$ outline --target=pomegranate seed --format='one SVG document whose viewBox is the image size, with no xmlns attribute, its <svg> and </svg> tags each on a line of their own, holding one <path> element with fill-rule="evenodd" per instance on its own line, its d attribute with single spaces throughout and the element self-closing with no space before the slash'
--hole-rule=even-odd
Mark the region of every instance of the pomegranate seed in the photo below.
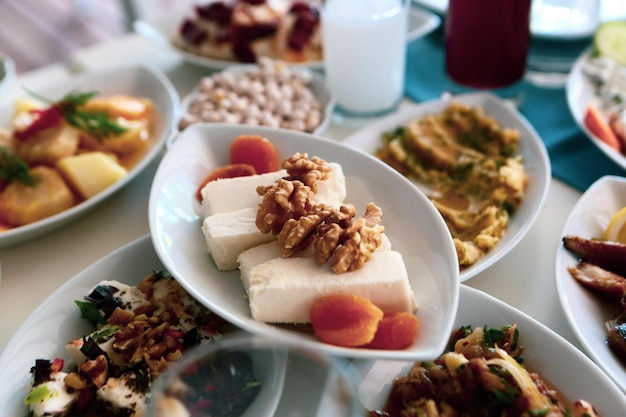
<svg viewBox="0 0 626 417">
<path fill-rule="evenodd" d="M 204 6 L 196 6 L 196 13 L 201 17 L 206 20 L 215 22 L 221 25 L 226 25 L 230 22 L 232 14 L 232 10 L 229 6 L 222 2 L 214 2 Z"/>
</svg>

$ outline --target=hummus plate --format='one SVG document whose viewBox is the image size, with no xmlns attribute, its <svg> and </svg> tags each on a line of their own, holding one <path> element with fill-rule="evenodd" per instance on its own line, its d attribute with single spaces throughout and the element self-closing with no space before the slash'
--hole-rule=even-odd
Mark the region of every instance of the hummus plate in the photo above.
<svg viewBox="0 0 626 417">
<path fill-rule="evenodd" d="M 535 130 L 520 113 L 491 94 L 479 93 L 455 96 L 451 98 L 431 101 L 401 108 L 398 112 L 382 119 L 349 136 L 341 142 L 347 145 L 373 155 L 383 146 L 382 134 L 394 131 L 397 127 L 406 125 L 410 121 L 427 115 L 440 113 L 454 101 L 474 107 L 482 107 L 485 115 L 494 117 L 501 127 L 515 128 L 519 131 L 520 137 L 518 154 L 522 159 L 523 166 L 528 176 L 528 183 L 523 201 L 510 218 L 503 235 L 493 248 L 472 265 L 463 269 L 460 273 L 460 280 L 463 282 L 475 276 L 495 263 L 512 250 L 528 231 L 536 219 L 547 197 L 551 175 L 550 163 L 546 148 Z M 419 189 L 421 184 L 414 182 Z"/>
</svg>

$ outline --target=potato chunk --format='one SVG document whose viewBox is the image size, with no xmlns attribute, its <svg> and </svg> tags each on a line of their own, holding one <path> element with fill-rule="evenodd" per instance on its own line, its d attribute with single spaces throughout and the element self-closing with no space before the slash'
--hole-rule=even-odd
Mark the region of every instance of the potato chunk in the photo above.
<svg viewBox="0 0 626 417">
<path fill-rule="evenodd" d="M 89 100 L 83 107 L 84 110 L 95 111 L 100 111 L 105 113 L 110 117 L 121 117 L 130 120 L 136 120 L 143 119 L 152 120 L 153 108 L 152 102 L 148 99 L 121 94 L 103 97 L 95 97 Z"/>
<path fill-rule="evenodd" d="M 105 189 L 122 178 L 127 174 L 127 170 L 116 161 L 114 157 L 108 155 L 102 152 L 89 152 L 63 158 L 57 163 L 57 167 L 64 177 L 79 194 L 86 199 L 91 197 Z"/>
<path fill-rule="evenodd" d="M 24 141 L 16 141 L 16 151 L 19 157 L 31 166 L 41 164 L 54 166 L 59 159 L 74 154 L 78 150 L 79 142 L 79 131 L 66 123 L 62 123 L 57 126 L 40 131 L 32 137 Z"/>
<path fill-rule="evenodd" d="M 31 169 L 32 175 L 38 178 L 39 182 L 34 186 L 30 187 L 19 182 L 15 181 L 9 184 L 0 195 L 0 221 L 16 226 L 22 226 L 45 218 L 66 210 L 75 204 L 74 195 L 59 173 L 53 168 L 41 165 Z"/>
</svg>

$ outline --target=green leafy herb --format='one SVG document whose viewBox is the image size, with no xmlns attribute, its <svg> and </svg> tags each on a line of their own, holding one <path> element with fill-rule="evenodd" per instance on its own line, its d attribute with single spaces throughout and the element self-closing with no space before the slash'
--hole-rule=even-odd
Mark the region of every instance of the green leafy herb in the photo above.
<svg viewBox="0 0 626 417">
<path fill-rule="evenodd" d="M 0 146 L 0 179 L 6 181 L 17 181 L 29 186 L 35 186 L 39 181 L 39 179 L 31 173 L 28 165 L 16 155 L 13 153 L 5 146 Z"/>
<path fill-rule="evenodd" d="M 77 305 L 79 309 L 81 314 L 81 318 L 87 319 L 91 323 L 95 326 L 106 323 L 106 320 L 101 311 L 97 308 L 96 304 L 90 302 L 86 302 L 75 300 L 75 304 Z"/>
<path fill-rule="evenodd" d="M 61 100 L 54 102 L 33 92 L 29 91 L 30 94 L 37 98 L 50 104 L 59 110 L 67 123 L 85 132 L 100 141 L 112 136 L 118 136 L 127 131 L 127 129 L 108 117 L 106 112 L 94 110 L 84 110 L 80 108 L 99 93 L 94 91 L 86 92 L 71 92 L 64 96 Z"/>
</svg>

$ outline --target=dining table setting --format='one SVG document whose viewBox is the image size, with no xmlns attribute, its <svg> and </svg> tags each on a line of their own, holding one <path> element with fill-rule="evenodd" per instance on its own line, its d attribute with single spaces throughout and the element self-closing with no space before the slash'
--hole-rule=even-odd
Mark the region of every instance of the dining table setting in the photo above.
<svg viewBox="0 0 626 417">
<path fill-rule="evenodd" d="M 184 315 L 168 324 L 169 332 L 143 338 L 147 350 L 157 340 L 179 336 L 172 373 L 150 382 L 153 400 L 144 392 L 136 415 L 400 416 L 390 408 L 390 390 L 410 371 L 426 375 L 435 365 L 455 377 L 476 365 L 450 370 L 462 354 L 457 340 L 484 344 L 492 374 L 510 372 L 524 395 L 548 398 L 550 407 L 572 407 L 573 415 L 626 416 L 626 360 L 607 344 L 608 335 L 620 328 L 624 290 L 625 252 L 614 251 L 611 273 L 611 289 L 592 274 L 575 279 L 574 272 L 626 206 L 626 141 L 617 149 L 589 123 L 589 105 L 602 103 L 597 83 L 606 66 L 591 75 L 589 64 L 598 54 L 596 30 L 609 22 L 626 23 L 626 6 L 611 0 L 592 1 L 600 12 L 591 30 L 581 35 L 545 37 L 532 25 L 531 5 L 549 0 L 520 0 L 515 7 L 526 7 L 524 73 L 515 83 L 514 101 L 496 88 L 451 89 L 451 34 L 454 8 L 464 0 L 385 0 L 376 4 L 401 4 L 403 20 L 373 29 L 347 23 L 340 1 L 354 7 L 350 0 L 330 0 L 314 14 L 298 0 L 290 11 L 296 25 L 329 25 L 308 40 L 305 62 L 288 62 L 293 56 L 259 57 L 248 63 L 204 53 L 197 19 L 223 19 L 223 0 L 188 2 L 135 21 L 132 32 L 76 50 L 63 61 L 18 74 L 10 57 L 0 55 L 0 126 L 16 129 L 14 141 L 0 129 L 0 145 L 23 146 L 33 134 L 24 122 L 64 123 L 70 113 L 81 119 L 80 105 L 115 109 L 124 138 L 141 137 L 140 151 L 126 155 L 124 141 L 110 148 L 96 134 L 55 169 L 68 176 L 76 201 L 59 212 L 17 225 L 5 219 L 22 219 L 19 208 L 11 218 L 3 196 L 16 181 L 0 175 L 0 243 L 0 376 L 11 382 L 0 387 L 0 416 L 56 415 L 88 401 L 109 382 L 85 388 L 87 369 L 75 361 L 98 362 L 82 347 L 139 316 L 162 325 L 162 311 Z M 455 183 L 460 190 L 482 190 L 480 207 L 491 197 L 507 213 L 481 217 L 494 244 L 472 258 L 479 245 L 466 243 L 455 232 L 454 213 L 470 211 L 472 199 L 435 190 L 432 171 L 416 167 L 418 157 L 398 148 L 413 131 L 424 153 L 451 165 L 476 157 L 464 169 L 505 169 L 506 186 L 485 192 L 486 176 L 472 184 Z M 185 399 L 199 414 L 160 413 L 154 407 L 181 393 L 179 381 L 207 364 L 220 350 L 248 357 L 256 386 L 250 405 L 231 413 L 200 414 L 212 402 L 194 394 Z M 426 134 L 473 123 L 499 147 L 494 155 L 473 150 L 433 151 Z M 367 341 L 353 342 L 363 329 L 331 328 L 349 309 L 339 304 L 316 311 L 320 297 L 349 292 L 360 314 L 378 317 Z M 290 180 L 310 190 L 305 203 L 289 200 L 289 208 L 314 206 L 315 229 L 306 229 L 297 216 L 278 226 L 261 224 L 285 217 L 279 198 Z M 550 82 L 537 81 L 533 49 L 551 42 L 575 49 L 566 69 L 550 70 Z M 378 338 L 385 320 L 402 315 L 402 346 Z M 339 252 L 356 233 L 358 261 L 345 263 Z M 316 250 L 342 226 L 322 269 Z M 63 379 L 73 386 L 60 397 L 67 403 L 56 411 L 52 393 Z M 127 414 L 131 406 L 110 395 L 97 400 Z M 142 364 L 159 373 L 165 361 L 145 353 Z M 234 144 L 241 138 L 259 142 L 235 156 Z M 303 227 L 296 243 L 287 244 L 286 227 Z M 119 304 L 114 313 L 99 304 L 101 295 Z M 194 351 L 187 344 L 188 324 L 200 346 Z M 584 240 L 578 253 L 566 238 Z M 121 320 L 121 310 L 145 306 Z M 301 170 L 317 172 L 313 186 Z M 231 0 L 262 8 L 266 2 Z M 117 359 L 120 349 L 98 356 Z M 323 42 L 323 56 L 310 45 Z M 128 374 L 111 375 L 117 385 Z M 535 388 L 535 372 L 546 378 Z M 2 151 L 0 168 L 11 159 Z M 472 132 L 463 139 L 479 141 Z M 477 411 L 464 404 L 468 416 Z"/>
</svg>

